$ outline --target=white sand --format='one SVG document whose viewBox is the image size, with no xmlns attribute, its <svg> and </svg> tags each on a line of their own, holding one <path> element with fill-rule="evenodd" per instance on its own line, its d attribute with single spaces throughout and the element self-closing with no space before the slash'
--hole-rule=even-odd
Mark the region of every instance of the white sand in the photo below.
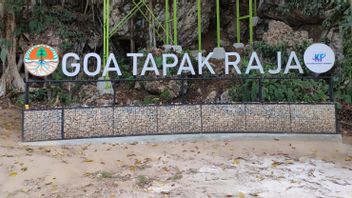
<svg viewBox="0 0 352 198">
<path fill-rule="evenodd" d="M 1 110 L 0 115 L 0 197 L 120 197 L 240 197 L 352 197 L 352 146 L 335 141 L 312 140 L 308 141 L 290 140 L 219 140 L 184 141 L 153 143 L 102 143 L 62 146 L 64 145 L 48 146 L 25 146 L 19 143 L 18 139 L 20 126 L 19 114 L 11 110 Z"/>
</svg>

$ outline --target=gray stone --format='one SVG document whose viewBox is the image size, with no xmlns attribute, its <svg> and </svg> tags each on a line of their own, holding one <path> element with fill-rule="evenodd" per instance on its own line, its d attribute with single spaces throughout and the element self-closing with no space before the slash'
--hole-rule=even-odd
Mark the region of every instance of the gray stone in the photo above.
<svg viewBox="0 0 352 198">
<path fill-rule="evenodd" d="M 179 54 L 180 54 L 184 51 L 183 50 L 182 46 L 178 45 L 173 45 L 172 48 L 173 51 Z"/>
<path fill-rule="evenodd" d="M 230 93 L 230 90 L 227 90 L 221 94 L 220 98 L 220 102 L 223 103 L 228 103 L 232 102 L 232 100 L 229 93 Z"/>
<path fill-rule="evenodd" d="M 213 53 L 213 54 L 212 58 L 220 60 L 225 59 L 225 56 L 226 52 L 224 48 L 220 47 L 221 48 L 214 48 Z"/>
<path fill-rule="evenodd" d="M 172 45 L 163 45 L 163 48 L 165 52 L 170 52 L 172 49 Z"/>
<path fill-rule="evenodd" d="M 256 27 L 258 24 L 260 20 L 261 19 L 257 16 L 254 16 L 252 19 L 252 23 L 253 27 Z"/>
<path fill-rule="evenodd" d="M 213 91 L 209 93 L 209 94 L 204 101 L 206 103 L 212 103 L 216 102 L 217 95 L 217 91 Z"/>
<path fill-rule="evenodd" d="M 134 88 L 138 90 L 141 90 L 142 87 L 140 82 L 136 82 Z"/>
<path fill-rule="evenodd" d="M 183 52 L 183 50 L 182 46 L 178 45 L 163 45 L 164 51 L 167 52 L 174 52 L 179 54 Z"/>
<path fill-rule="evenodd" d="M 238 49 L 242 49 L 246 46 L 242 43 L 234 43 L 233 46 L 234 48 Z"/>
</svg>

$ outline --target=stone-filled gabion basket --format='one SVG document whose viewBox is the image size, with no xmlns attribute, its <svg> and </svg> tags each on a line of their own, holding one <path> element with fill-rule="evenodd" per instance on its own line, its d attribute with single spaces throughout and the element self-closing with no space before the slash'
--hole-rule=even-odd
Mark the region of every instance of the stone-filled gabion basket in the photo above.
<svg viewBox="0 0 352 198">
<path fill-rule="evenodd" d="M 76 108 L 48 110 L 24 110 L 23 115 L 23 141 L 38 141 L 82 138 L 103 137 L 145 135 L 172 134 L 199 133 L 292 133 L 331 134 L 337 133 L 335 108 L 334 104 L 222 104 L 206 105 L 181 105 L 159 106 L 129 107 L 106 107 L 84 108 Z"/>
</svg>

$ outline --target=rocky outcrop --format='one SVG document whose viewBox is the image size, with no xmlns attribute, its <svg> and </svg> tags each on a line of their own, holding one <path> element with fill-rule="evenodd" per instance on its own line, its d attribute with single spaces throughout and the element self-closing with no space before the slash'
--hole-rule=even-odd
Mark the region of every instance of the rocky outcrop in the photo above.
<svg viewBox="0 0 352 198">
<path fill-rule="evenodd" d="M 156 94 L 159 95 L 164 92 L 167 91 L 169 92 L 172 99 L 176 98 L 180 96 L 182 92 L 182 81 L 179 81 L 172 80 L 168 81 L 150 81 L 144 82 L 144 86 L 143 86 L 145 90 L 152 94 Z M 186 81 L 184 81 L 184 92 L 188 91 L 187 90 L 187 86 L 188 86 Z"/>
<path fill-rule="evenodd" d="M 263 34 L 263 41 L 268 44 L 271 45 L 276 45 L 278 44 L 285 43 L 290 47 L 292 47 L 298 44 L 305 42 L 313 42 L 313 40 L 309 38 L 309 35 L 307 31 L 294 31 L 291 27 L 284 23 L 280 21 L 270 20 L 269 25 L 268 31 Z"/>
<path fill-rule="evenodd" d="M 333 28 L 332 30 L 326 31 L 322 34 L 322 38 L 320 39 L 327 39 L 329 43 L 329 45 L 334 51 L 338 60 L 341 61 L 344 59 L 343 44 L 343 38 L 341 33 L 338 28 Z"/>
<path fill-rule="evenodd" d="M 307 15 L 302 8 L 292 9 L 288 9 L 287 2 L 288 4 L 287 0 L 263 0 L 259 3 L 258 14 L 260 17 L 283 21 L 288 24 L 293 26 L 297 26 L 307 24 L 313 25 L 314 24 L 321 24 L 328 14 L 328 11 L 324 10 L 316 10 L 316 14 L 311 15 Z"/>
<path fill-rule="evenodd" d="M 179 44 L 185 47 L 192 45 L 196 41 L 197 37 L 197 5 L 195 0 L 189 1 L 178 1 L 178 6 L 177 10 L 178 16 L 178 20 Z M 111 3 L 111 21 L 110 26 L 113 27 L 117 24 L 128 14 L 130 10 L 134 7 L 131 1 L 125 0 L 113 0 Z M 207 33 L 209 29 L 211 18 L 215 17 L 214 10 L 214 3 L 210 0 L 203 0 L 202 3 L 202 32 Z M 138 16 L 136 23 L 136 30 L 146 30 L 144 31 L 139 31 L 138 38 L 143 39 L 148 38 L 148 32 L 147 30 L 149 27 L 148 23 L 139 16 L 144 16 L 139 12 L 135 15 Z M 165 17 L 164 2 L 159 2 L 154 5 L 154 15 L 163 26 L 165 23 Z M 128 22 L 117 33 L 119 37 L 125 38 L 129 38 L 130 34 L 130 27 Z M 170 3 L 170 15 L 172 15 L 172 6 Z M 163 35 L 163 31 L 160 30 L 161 35 Z M 143 12 L 147 9 L 142 8 Z"/>
</svg>

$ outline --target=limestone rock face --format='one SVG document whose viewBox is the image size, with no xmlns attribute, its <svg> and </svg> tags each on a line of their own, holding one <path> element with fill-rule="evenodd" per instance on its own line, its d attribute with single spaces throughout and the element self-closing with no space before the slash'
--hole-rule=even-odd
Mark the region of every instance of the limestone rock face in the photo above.
<svg viewBox="0 0 352 198">
<path fill-rule="evenodd" d="M 297 26 L 305 24 L 311 24 L 309 25 L 317 24 L 321 24 L 328 14 L 328 11 L 322 10 L 317 10 L 316 14 L 312 16 L 309 16 L 305 14 L 303 9 L 295 9 L 291 11 L 285 11 L 287 5 L 287 1 L 285 0 L 263 0 L 259 3 L 258 14 L 260 17 L 269 18 L 276 20 L 284 21 L 288 24 L 293 26 Z M 328 10 L 328 2 L 326 6 Z"/>
<path fill-rule="evenodd" d="M 343 46 L 343 41 L 342 34 L 339 30 L 338 28 L 334 28 L 327 32 L 326 38 L 330 41 L 330 42 L 329 46 L 333 49 L 335 53 L 338 60 L 341 61 L 344 59 Z M 324 38 L 324 36 L 326 33 L 325 31 L 322 35 L 322 38 Z"/>
<path fill-rule="evenodd" d="M 273 45 L 279 44 L 282 43 L 287 43 L 289 47 L 291 47 L 304 42 L 313 42 L 313 39 L 310 39 L 307 31 L 295 31 L 289 26 L 283 22 L 279 21 L 278 21 L 273 20 L 269 21 L 269 26 L 268 31 L 263 34 L 263 41 L 268 44 Z"/>
</svg>

